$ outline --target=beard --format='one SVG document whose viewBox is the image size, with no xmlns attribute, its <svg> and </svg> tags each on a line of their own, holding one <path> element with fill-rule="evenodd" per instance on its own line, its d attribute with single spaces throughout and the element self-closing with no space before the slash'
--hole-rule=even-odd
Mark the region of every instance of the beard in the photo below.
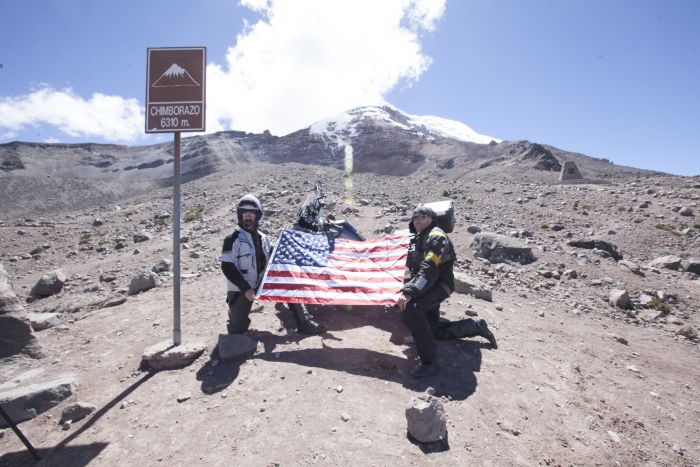
<svg viewBox="0 0 700 467">
<path fill-rule="evenodd" d="M 254 230 L 254 225 L 255 225 L 254 221 L 247 219 L 245 220 L 243 220 L 243 222 L 242 226 L 245 230 L 250 231 Z"/>
</svg>

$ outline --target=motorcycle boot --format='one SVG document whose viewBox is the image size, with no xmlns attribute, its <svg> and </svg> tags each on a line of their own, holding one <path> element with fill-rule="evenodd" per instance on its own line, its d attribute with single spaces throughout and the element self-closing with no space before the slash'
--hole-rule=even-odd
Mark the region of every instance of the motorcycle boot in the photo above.
<svg viewBox="0 0 700 467">
<path fill-rule="evenodd" d="M 292 312 L 295 321 L 297 325 L 297 331 L 303 334 L 319 334 L 327 330 L 324 326 L 314 321 L 312 316 L 308 311 L 305 305 L 301 304 L 288 304 L 289 307 Z"/>
<path fill-rule="evenodd" d="M 496 349 L 498 348 L 497 343 L 495 337 L 488 327 L 486 321 L 482 319 L 477 320 L 478 331 L 478 335 L 487 339 L 493 348 Z"/>
<path fill-rule="evenodd" d="M 427 377 L 432 375 L 439 370 L 439 366 L 436 362 L 432 362 L 426 363 L 427 362 L 422 362 L 412 369 L 410 373 L 411 377 L 415 379 L 419 379 Z"/>
</svg>

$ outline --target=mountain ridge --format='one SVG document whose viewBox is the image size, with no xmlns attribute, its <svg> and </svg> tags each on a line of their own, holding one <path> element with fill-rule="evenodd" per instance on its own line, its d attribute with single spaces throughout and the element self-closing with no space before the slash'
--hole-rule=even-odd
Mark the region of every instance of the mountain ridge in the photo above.
<svg viewBox="0 0 700 467">
<path fill-rule="evenodd" d="M 275 136 L 266 131 L 260 134 L 237 131 L 225 131 L 183 138 L 181 144 L 181 176 L 184 183 L 219 171 L 236 169 L 242 164 L 261 163 L 278 164 L 291 163 L 339 168 L 352 173 L 372 173 L 378 175 L 407 176 L 418 172 L 449 179 L 491 177 L 506 173 L 518 176 L 522 173 L 536 180 L 556 182 L 563 162 L 573 159 L 588 181 L 603 181 L 612 177 L 631 177 L 658 172 L 615 165 L 608 161 L 525 140 L 505 141 L 476 133 L 466 125 L 437 117 L 412 116 L 389 104 L 359 107 L 283 136 Z M 33 193 L 21 188 L 25 185 L 35 192 L 50 178 L 63 180 L 66 186 L 94 187 L 95 192 L 101 192 L 101 185 L 107 184 L 113 187 L 108 192 L 117 197 L 139 192 L 149 186 L 166 186 L 172 183 L 173 169 L 172 142 L 140 146 L 90 143 L 39 143 L 15 141 L 0 145 L 0 176 L 4 179 L 18 177 L 32 181 L 25 183 L 2 183 L 0 194 L 12 206 Z M 51 210 L 61 207 L 50 202 L 46 204 L 35 203 L 34 208 Z M 124 185 L 120 195 L 119 184 Z"/>
</svg>

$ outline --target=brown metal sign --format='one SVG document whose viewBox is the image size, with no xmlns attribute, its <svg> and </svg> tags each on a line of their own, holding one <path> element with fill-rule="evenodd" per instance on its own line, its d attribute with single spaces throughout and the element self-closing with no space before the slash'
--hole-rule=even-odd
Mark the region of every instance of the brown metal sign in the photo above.
<svg viewBox="0 0 700 467">
<path fill-rule="evenodd" d="M 147 48 L 147 72 L 146 119 L 145 133 L 193 131 L 205 131 L 205 93 L 206 47 L 185 47 L 183 48 Z"/>
</svg>

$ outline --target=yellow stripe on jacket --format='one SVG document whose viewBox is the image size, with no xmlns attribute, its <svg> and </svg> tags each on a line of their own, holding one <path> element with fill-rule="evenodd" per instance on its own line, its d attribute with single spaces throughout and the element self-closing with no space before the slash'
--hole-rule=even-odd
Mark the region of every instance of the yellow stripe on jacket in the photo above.
<svg viewBox="0 0 700 467">
<path fill-rule="evenodd" d="M 428 260 L 433 262 L 436 266 L 440 265 L 442 261 L 440 259 L 438 255 L 437 256 L 434 252 L 430 252 L 425 256 L 425 260 Z"/>
</svg>

